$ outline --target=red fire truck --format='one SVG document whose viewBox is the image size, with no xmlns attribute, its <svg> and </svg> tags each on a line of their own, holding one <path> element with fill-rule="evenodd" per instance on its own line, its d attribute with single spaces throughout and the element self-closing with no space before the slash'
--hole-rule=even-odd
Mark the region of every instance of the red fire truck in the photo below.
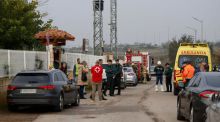
<svg viewBox="0 0 220 122">
<path fill-rule="evenodd" d="M 142 81 L 143 78 L 142 73 L 142 68 L 144 67 L 140 67 L 143 65 L 147 70 L 148 72 L 149 70 L 150 62 L 149 60 L 150 56 L 148 52 L 141 52 L 139 51 L 135 52 L 131 52 L 133 51 L 129 48 L 126 52 L 126 64 L 130 65 L 134 65 L 136 66 L 136 70 L 138 81 Z"/>
</svg>

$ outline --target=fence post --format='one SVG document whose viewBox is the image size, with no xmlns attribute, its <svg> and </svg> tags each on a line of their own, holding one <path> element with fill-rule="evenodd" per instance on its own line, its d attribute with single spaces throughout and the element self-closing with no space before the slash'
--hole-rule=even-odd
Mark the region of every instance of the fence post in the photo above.
<svg viewBox="0 0 220 122">
<path fill-rule="evenodd" d="M 26 70 L 26 51 L 23 52 L 24 56 L 24 70 Z"/>
<path fill-rule="evenodd" d="M 10 50 L 8 50 L 8 77 L 10 78 L 11 69 L 10 60 Z"/>
</svg>

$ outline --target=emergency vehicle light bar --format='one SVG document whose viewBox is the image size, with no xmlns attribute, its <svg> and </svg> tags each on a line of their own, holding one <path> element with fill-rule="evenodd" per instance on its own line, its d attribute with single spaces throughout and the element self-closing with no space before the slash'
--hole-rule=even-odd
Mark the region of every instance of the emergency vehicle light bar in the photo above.
<svg viewBox="0 0 220 122">
<path fill-rule="evenodd" d="M 201 44 L 203 43 L 198 44 L 186 43 L 181 43 L 180 46 L 191 46 L 196 47 L 197 46 L 204 47 L 208 47 L 208 44 Z"/>
</svg>

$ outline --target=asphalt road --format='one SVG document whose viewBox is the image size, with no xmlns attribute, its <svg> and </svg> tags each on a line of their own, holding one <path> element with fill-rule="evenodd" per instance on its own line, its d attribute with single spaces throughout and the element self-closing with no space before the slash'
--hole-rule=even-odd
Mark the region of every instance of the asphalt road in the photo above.
<svg viewBox="0 0 220 122">
<path fill-rule="evenodd" d="M 113 97 L 107 97 L 108 101 L 97 101 L 94 103 L 87 99 L 81 101 L 81 105 L 78 107 L 70 107 L 61 112 L 52 112 L 50 108 L 42 108 L 38 107 L 32 108 L 24 108 L 16 112 L 11 112 L 0 110 L 0 122 L 14 122 L 12 121 L 21 122 L 61 122 L 59 121 L 66 122 L 72 122 L 76 121 L 85 122 L 178 122 L 176 119 L 176 97 L 172 93 L 160 92 L 154 92 L 154 83 L 153 81 L 147 84 L 141 84 L 136 87 L 129 87 L 122 91 L 122 95 Z"/>
</svg>

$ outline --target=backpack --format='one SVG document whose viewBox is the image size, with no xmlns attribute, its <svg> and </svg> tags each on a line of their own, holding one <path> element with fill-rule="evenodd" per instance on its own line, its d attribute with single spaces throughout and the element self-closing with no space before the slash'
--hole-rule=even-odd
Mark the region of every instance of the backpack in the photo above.
<svg viewBox="0 0 220 122">
<path fill-rule="evenodd" d="M 88 81 L 87 80 L 87 73 L 86 72 L 82 72 L 82 75 L 81 80 L 84 82 Z"/>
</svg>

